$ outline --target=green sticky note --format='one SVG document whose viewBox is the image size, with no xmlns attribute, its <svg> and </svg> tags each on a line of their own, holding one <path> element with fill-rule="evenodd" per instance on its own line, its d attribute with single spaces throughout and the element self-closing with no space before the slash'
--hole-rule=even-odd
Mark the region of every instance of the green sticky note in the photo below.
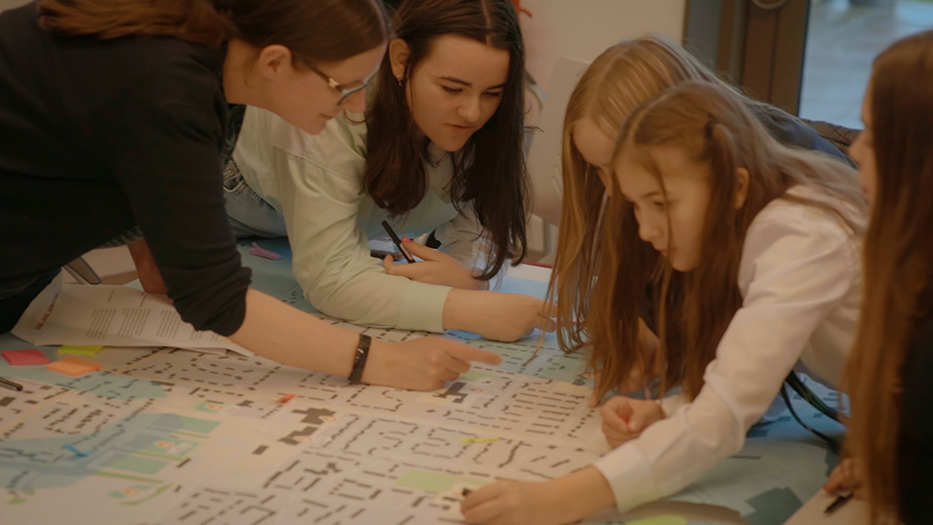
<svg viewBox="0 0 933 525">
<path fill-rule="evenodd" d="M 626 525 L 688 525 L 688 520 L 684 517 L 673 515 L 664 515 L 660 516 L 656 516 L 625 522 Z"/>
<path fill-rule="evenodd" d="M 64 354 L 72 354 L 90 356 L 96 356 L 105 346 L 84 346 L 62 345 L 58 350 L 59 353 Z"/>
</svg>

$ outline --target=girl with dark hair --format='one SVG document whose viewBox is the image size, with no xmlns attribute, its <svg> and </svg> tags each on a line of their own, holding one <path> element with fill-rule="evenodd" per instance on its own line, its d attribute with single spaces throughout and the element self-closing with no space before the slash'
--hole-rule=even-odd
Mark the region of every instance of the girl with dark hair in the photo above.
<svg viewBox="0 0 933 525">
<path fill-rule="evenodd" d="M 663 91 L 636 108 L 621 129 L 606 179 L 611 185 L 604 225 L 597 234 L 602 248 L 590 314 L 584 321 L 592 338 L 591 368 L 596 372 L 596 398 L 643 370 L 658 370 L 660 396 L 679 386 L 683 392 L 657 401 L 615 396 L 600 410 L 608 443 L 616 448 L 592 465 L 560 479 L 542 483 L 499 482 L 471 493 L 461 506 L 470 522 L 566 524 L 613 505 L 623 511 L 682 490 L 719 462 L 740 450 L 748 430 L 766 413 L 791 370 L 799 366 L 829 385 L 839 383 L 856 326 L 861 295 L 859 248 L 868 207 L 851 168 L 827 155 L 781 145 L 732 90 L 706 82 L 689 82 Z M 658 338 L 653 349 L 638 344 L 644 294 L 649 285 L 655 290 L 654 307 Z"/>
<path fill-rule="evenodd" d="M 268 111 L 249 109 L 229 173 L 228 212 L 236 229 L 245 234 L 288 235 L 294 257 L 294 273 L 308 298 L 321 312 L 357 323 L 438 332 L 450 329 L 470 330 L 491 339 L 514 340 L 537 328 L 548 329 L 551 321 L 544 302 L 528 296 L 487 291 L 488 282 L 511 261 L 517 264 L 525 254 L 526 176 L 523 158 L 523 47 L 516 14 L 509 0 L 423 0 L 402 2 L 393 20 L 397 37 L 390 42 L 366 118 L 337 115 L 320 135 L 312 136 Z M 433 231 L 441 250 L 434 250 L 406 240 L 404 246 L 425 262 L 394 265 L 390 257 L 382 261 L 370 257 L 369 239 L 383 233 L 383 219 L 401 233 L 413 237 Z"/>
<path fill-rule="evenodd" d="M 250 272 L 242 266 L 224 209 L 220 152 L 228 143 L 228 103 L 247 104 L 272 111 L 308 133 L 318 133 L 330 117 L 344 108 L 362 108 L 365 84 L 384 56 L 388 31 L 384 13 L 376 0 L 144 0 L 44 0 L 0 13 L 0 222 L 3 249 L 0 255 L 0 333 L 10 329 L 34 297 L 66 263 L 103 244 L 134 242 L 142 279 L 147 283 L 146 263 L 152 263 L 181 317 L 199 330 L 212 330 L 263 356 L 291 365 L 398 387 L 433 390 L 468 367 L 468 358 L 497 363 L 499 357 L 443 340 L 420 340 L 390 345 L 333 326 L 250 288 Z"/>
<path fill-rule="evenodd" d="M 933 477 L 933 425 L 929 416 L 933 407 L 933 220 L 933 98 L 929 89 L 933 82 L 933 31 L 925 31 L 895 42 L 875 60 L 861 114 L 865 129 L 853 145 L 850 153 L 859 164 L 859 179 L 873 206 L 863 251 L 865 288 L 860 325 L 843 386 L 849 392 L 852 413 L 847 444 L 848 452 L 858 460 L 846 460 L 832 475 L 826 490 L 856 490 L 868 496 L 872 523 L 928 524 L 933 510 Z"/>
</svg>

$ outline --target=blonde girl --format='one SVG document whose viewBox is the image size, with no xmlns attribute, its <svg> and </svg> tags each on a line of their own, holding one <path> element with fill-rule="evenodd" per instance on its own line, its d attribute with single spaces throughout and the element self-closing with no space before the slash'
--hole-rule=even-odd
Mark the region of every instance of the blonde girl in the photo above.
<svg viewBox="0 0 933 525">
<path fill-rule="evenodd" d="M 655 34 L 622 42 L 607 49 L 593 62 L 581 77 L 568 103 L 563 131 L 562 180 L 563 194 L 542 194 L 541 189 L 554 188 L 554 184 L 536 183 L 535 213 L 560 226 L 559 239 L 551 288 L 559 306 L 558 331 L 562 348 L 567 352 L 587 347 L 586 325 L 577 324 L 574 319 L 585 319 L 589 314 L 597 261 L 601 250 L 596 234 L 599 215 L 609 187 L 609 162 L 620 127 L 638 105 L 664 90 L 689 80 L 699 80 L 713 83 L 739 97 L 771 134 L 784 144 L 825 152 L 846 162 L 850 162 L 840 150 L 804 123 L 779 109 L 745 97 L 675 43 Z M 626 392 L 639 387 L 649 378 L 640 373 L 620 387 Z"/>
</svg>

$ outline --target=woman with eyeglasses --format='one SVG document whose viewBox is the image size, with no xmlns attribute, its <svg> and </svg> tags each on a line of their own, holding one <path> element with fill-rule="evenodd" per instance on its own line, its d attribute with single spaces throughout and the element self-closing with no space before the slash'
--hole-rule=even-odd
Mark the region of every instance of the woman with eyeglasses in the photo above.
<svg viewBox="0 0 933 525">
<path fill-rule="evenodd" d="M 180 316 L 199 330 L 211 330 L 279 363 L 350 377 L 354 380 L 414 389 L 435 389 L 468 366 L 467 360 L 498 362 L 497 356 L 439 339 L 423 339 L 390 345 L 333 326 L 250 288 L 250 271 L 242 266 L 224 208 L 220 155 L 236 129 L 228 121 L 228 103 L 246 104 L 271 111 L 308 133 L 318 133 L 342 107 L 362 107 L 362 87 L 384 56 L 388 31 L 385 15 L 377 0 L 168 0 L 157 2 L 127 2 L 116 0 L 43 0 L 0 13 L 0 240 L 0 333 L 10 330 L 29 303 L 66 263 L 101 245 L 136 241 L 134 253 L 153 262 Z M 323 82 L 316 68 L 334 81 Z M 357 95 L 342 96 L 357 87 Z"/>
<path fill-rule="evenodd" d="M 437 332 L 453 329 L 470 331 L 491 339 L 511 341 L 552 324 L 546 303 L 529 296 L 488 291 L 488 282 L 510 262 L 520 262 L 526 251 L 525 223 L 527 187 L 523 153 L 523 47 L 517 17 L 510 0 L 403 0 L 394 17 L 395 38 L 389 44 L 366 115 L 334 114 L 322 133 L 315 136 L 270 111 L 249 108 L 231 164 L 226 167 L 228 211 L 235 230 L 242 235 L 287 236 L 292 247 L 294 273 L 307 298 L 320 312 L 356 323 Z M 433 232 L 440 246 L 438 250 L 404 239 L 403 248 L 424 261 L 398 265 L 372 257 L 368 240 L 385 234 L 382 221 L 409 238 Z M 363 113 L 363 100 L 344 107 L 349 112 Z"/>
</svg>

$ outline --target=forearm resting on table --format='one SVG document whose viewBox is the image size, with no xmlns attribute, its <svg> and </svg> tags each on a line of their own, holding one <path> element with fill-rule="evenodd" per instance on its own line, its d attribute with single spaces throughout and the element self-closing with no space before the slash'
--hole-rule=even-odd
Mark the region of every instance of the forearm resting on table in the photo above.
<svg viewBox="0 0 933 525">
<path fill-rule="evenodd" d="M 551 482 L 555 484 L 555 496 L 562 500 L 567 511 L 567 522 L 571 523 L 598 512 L 616 506 L 615 498 L 611 487 L 608 481 L 596 467 L 591 465 Z M 561 499 L 559 495 L 565 495 Z"/>
<path fill-rule="evenodd" d="M 229 339 L 257 354 L 286 365 L 347 377 L 351 371 L 355 349 L 359 340 L 359 334 L 327 323 L 314 316 L 292 307 L 268 295 L 250 288 L 246 296 L 246 314 L 242 325 Z"/>
<path fill-rule="evenodd" d="M 461 330 L 481 334 L 491 326 L 511 323 L 510 315 L 519 313 L 516 308 L 502 310 L 503 305 L 520 306 L 506 301 L 517 300 L 530 301 L 543 304 L 540 300 L 527 296 L 518 299 L 520 294 L 509 294 L 484 290 L 470 290 L 454 288 L 448 292 L 443 309 L 443 330 Z"/>
</svg>

